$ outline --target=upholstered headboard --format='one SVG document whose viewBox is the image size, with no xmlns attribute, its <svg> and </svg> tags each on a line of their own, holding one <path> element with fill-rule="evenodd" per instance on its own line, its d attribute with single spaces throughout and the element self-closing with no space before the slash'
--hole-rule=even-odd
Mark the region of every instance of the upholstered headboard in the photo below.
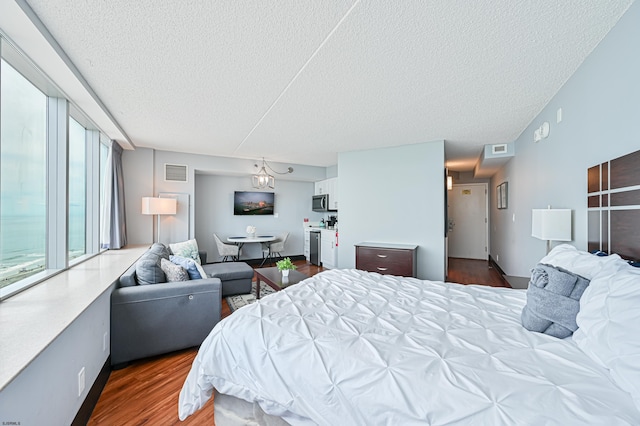
<svg viewBox="0 0 640 426">
<path fill-rule="evenodd" d="M 589 168 L 588 175 L 588 251 L 599 250 L 609 253 L 616 253 L 626 259 L 640 261 L 640 194 L 640 150 Z"/>
</svg>

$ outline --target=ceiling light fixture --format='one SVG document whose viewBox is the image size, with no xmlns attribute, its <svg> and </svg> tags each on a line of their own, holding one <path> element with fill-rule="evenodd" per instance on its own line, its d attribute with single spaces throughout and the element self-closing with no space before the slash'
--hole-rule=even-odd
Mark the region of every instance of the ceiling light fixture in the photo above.
<svg viewBox="0 0 640 426">
<path fill-rule="evenodd" d="M 268 173 L 266 169 L 267 167 L 273 172 L 277 174 L 290 174 L 295 170 L 291 167 L 288 167 L 286 172 L 278 172 L 271 168 L 266 162 L 263 157 L 262 162 L 262 166 L 257 174 L 252 175 L 252 186 L 257 189 L 264 189 L 268 188 L 273 189 L 275 186 L 275 181 L 274 176 Z M 253 167 L 260 167 L 256 163 Z"/>
</svg>

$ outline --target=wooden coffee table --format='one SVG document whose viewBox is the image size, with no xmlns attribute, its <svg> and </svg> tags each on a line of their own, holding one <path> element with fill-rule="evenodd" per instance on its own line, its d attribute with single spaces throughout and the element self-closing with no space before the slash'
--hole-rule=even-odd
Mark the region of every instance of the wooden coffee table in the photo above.
<svg viewBox="0 0 640 426">
<path fill-rule="evenodd" d="M 291 285 L 296 284 L 310 277 L 295 270 L 291 270 L 288 277 L 283 280 L 282 274 L 277 267 L 270 267 L 268 268 L 261 268 L 255 269 L 256 279 L 256 299 L 260 299 L 260 284 L 262 280 L 264 282 L 276 291 L 281 290 Z"/>
</svg>

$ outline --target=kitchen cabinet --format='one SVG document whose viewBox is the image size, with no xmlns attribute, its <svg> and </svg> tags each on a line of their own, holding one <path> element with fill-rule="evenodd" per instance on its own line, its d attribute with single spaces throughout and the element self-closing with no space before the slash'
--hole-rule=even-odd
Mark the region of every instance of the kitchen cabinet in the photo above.
<svg viewBox="0 0 640 426">
<path fill-rule="evenodd" d="M 339 197 L 338 192 L 338 177 L 335 178 L 331 178 L 316 182 L 314 186 L 314 195 L 321 195 L 328 194 L 329 196 L 330 210 L 338 210 L 338 201 Z"/>
<path fill-rule="evenodd" d="M 321 260 L 322 266 L 329 269 L 333 269 L 337 267 L 337 254 L 338 246 L 337 248 L 336 230 L 321 229 Z"/>
<path fill-rule="evenodd" d="M 355 245 L 356 249 L 356 269 L 384 274 L 412 277 L 416 277 L 416 259 L 417 245 L 378 243 L 364 242 Z"/>
</svg>

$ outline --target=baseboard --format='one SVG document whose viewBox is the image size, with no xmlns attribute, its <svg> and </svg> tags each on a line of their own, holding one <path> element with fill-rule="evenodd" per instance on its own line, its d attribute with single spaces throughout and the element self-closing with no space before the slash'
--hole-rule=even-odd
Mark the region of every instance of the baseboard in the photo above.
<svg viewBox="0 0 640 426">
<path fill-rule="evenodd" d="M 497 270 L 500 274 L 502 276 L 506 275 L 505 274 L 504 272 L 491 256 L 490 254 L 488 259 L 490 266 Z"/>
<path fill-rule="evenodd" d="M 111 370 L 110 366 L 111 362 L 110 355 L 106 361 L 93 384 L 72 423 L 72 426 L 79 426 L 87 424 L 103 390 L 109 378 Z"/>
<path fill-rule="evenodd" d="M 512 285 L 514 283 L 508 282 L 510 281 L 505 278 L 506 274 L 490 255 L 489 256 L 489 260 L 488 258 L 489 265 L 498 271 L 503 281 L 508 285 L 513 288 Z M 516 287 L 519 288 L 521 287 Z"/>
</svg>

